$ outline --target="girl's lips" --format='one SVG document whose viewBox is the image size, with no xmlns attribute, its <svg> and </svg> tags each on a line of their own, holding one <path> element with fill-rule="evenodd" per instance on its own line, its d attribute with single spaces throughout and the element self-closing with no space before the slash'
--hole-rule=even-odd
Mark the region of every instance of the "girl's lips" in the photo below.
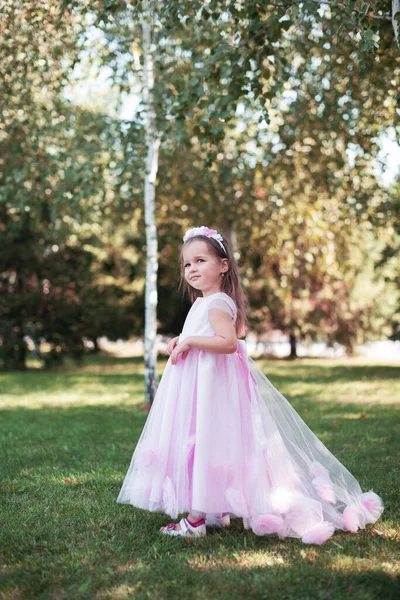
<svg viewBox="0 0 400 600">
<path fill-rule="evenodd" d="M 192 281 L 195 279 L 197 279 L 201 276 L 195 276 L 190 279 Z"/>
</svg>

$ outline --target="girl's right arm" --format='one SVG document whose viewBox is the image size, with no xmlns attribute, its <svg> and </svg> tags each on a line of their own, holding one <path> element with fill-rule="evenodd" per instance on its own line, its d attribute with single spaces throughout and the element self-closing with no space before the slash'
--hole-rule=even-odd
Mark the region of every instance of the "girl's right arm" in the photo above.
<svg viewBox="0 0 400 600">
<path fill-rule="evenodd" d="M 185 339 L 183 343 L 187 343 L 192 347 L 214 353 L 232 353 L 236 352 L 238 343 L 235 328 L 233 324 L 231 316 L 223 310 L 217 309 L 209 309 L 208 313 L 210 322 L 215 333 L 215 336 L 190 336 Z"/>
<path fill-rule="evenodd" d="M 238 343 L 234 326 L 230 315 L 225 311 L 218 309 L 209 309 L 209 318 L 215 333 L 215 336 L 189 336 L 182 341 L 174 350 L 171 355 L 171 362 L 173 365 L 177 363 L 178 357 L 181 353 L 184 360 L 191 347 L 207 351 L 212 353 L 227 354 L 236 352 Z"/>
</svg>

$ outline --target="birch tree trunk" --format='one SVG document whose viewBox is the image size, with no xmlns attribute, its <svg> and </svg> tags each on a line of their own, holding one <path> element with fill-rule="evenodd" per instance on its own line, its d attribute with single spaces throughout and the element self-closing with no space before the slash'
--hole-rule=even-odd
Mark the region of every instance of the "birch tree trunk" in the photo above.
<svg viewBox="0 0 400 600">
<path fill-rule="evenodd" d="M 231 246 L 232 252 L 234 255 L 237 251 L 238 246 L 237 241 L 236 221 L 230 220 L 228 222 L 229 239 Z"/>
<path fill-rule="evenodd" d="M 145 140 L 147 152 L 145 172 L 144 191 L 146 238 L 146 269 L 145 302 L 144 360 L 145 390 L 146 403 L 150 406 L 153 401 L 157 387 L 157 374 L 156 369 L 157 353 L 156 344 L 157 322 L 157 276 L 158 268 L 157 245 L 157 232 L 155 210 L 155 190 L 158 167 L 158 156 L 160 140 L 157 130 L 153 96 L 154 80 L 154 61 L 153 57 L 154 47 L 152 43 L 153 5 L 152 0 L 143 0 L 142 4 L 143 68 L 143 100 L 146 118 L 145 133 Z"/>
<path fill-rule="evenodd" d="M 396 14 L 400 12 L 400 0 L 392 0 L 392 22 L 396 44 L 399 44 L 399 35 L 400 21 L 396 19 Z"/>
</svg>

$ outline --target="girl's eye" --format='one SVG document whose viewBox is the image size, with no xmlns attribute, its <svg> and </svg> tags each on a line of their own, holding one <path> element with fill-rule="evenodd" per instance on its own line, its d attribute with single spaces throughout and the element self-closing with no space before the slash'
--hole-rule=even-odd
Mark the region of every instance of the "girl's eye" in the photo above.
<svg viewBox="0 0 400 600">
<path fill-rule="evenodd" d="M 187 262 L 184 266 L 185 269 L 187 267 L 191 265 L 188 263 Z M 204 262 L 204 259 L 197 259 L 197 262 L 202 261 L 200 262 Z"/>
</svg>

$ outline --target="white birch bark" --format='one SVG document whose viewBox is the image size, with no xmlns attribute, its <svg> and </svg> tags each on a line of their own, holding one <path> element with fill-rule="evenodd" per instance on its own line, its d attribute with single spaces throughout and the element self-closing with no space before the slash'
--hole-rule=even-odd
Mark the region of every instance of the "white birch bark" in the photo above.
<svg viewBox="0 0 400 600">
<path fill-rule="evenodd" d="M 157 241 L 157 233 L 155 209 L 155 190 L 158 167 L 158 156 L 160 141 L 156 125 L 156 117 L 153 98 L 154 78 L 154 66 L 152 38 L 153 9 L 151 0 L 143 0 L 142 4 L 143 68 L 143 101 L 146 115 L 145 138 L 147 153 L 145 170 L 144 193 L 146 240 L 146 273 L 145 296 L 144 367 L 145 383 L 145 397 L 148 404 L 152 404 L 157 388 L 157 374 L 156 370 L 157 352 L 156 345 L 157 323 L 157 274 L 158 270 Z"/>
<path fill-rule="evenodd" d="M 399 37 L 400 21 L 395 18 L 396 14 L 396 13 L 400 12 L 400 0 L 392 0 L 392 22 L 394 33 L 395 39 L 395 43 L 399 45 Z"/>
</svg>

